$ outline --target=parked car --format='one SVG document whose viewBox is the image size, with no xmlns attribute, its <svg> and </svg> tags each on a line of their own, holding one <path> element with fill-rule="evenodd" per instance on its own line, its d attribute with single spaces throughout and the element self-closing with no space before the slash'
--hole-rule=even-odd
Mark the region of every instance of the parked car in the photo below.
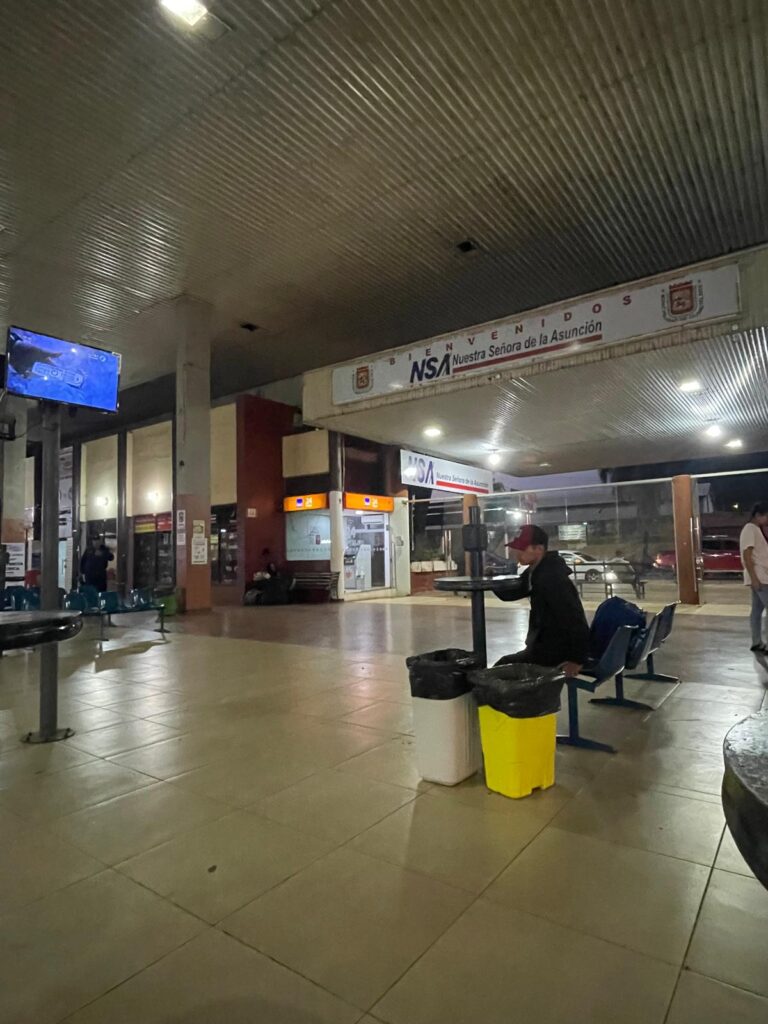
<svg viewBox="0 0 768 1024">
<path fill-rule="evenodd" d="M 491 577 L 518 575 L 519 571 L 517 562 L 516 561 L 497 554 L 489 550 L 485 552 L 484 565 L 484 572 L 486 577 Z"/>
<path fill-rule="evenodd" d="M 605 582 L 610 583 L 635 583 L 636 572 L 629 561 L 619 557 L 601 559 L 583 552 L 560 549 L 559 553 L 573 571 L 576 580 L 591 583 Z"/>
<path fill-rule="evenodd" d="M 732 537 L 716 535 L 702 537 L 702 568 L 705 575 L 715 575 L 738 574 L 742 573 L 742 566 L 738 541 Z M 676 569 L 676 553 L 673 549 L 657 553 L 654 562 L 654 569 L 659 572 L 675 573 Z"/>
</svg>

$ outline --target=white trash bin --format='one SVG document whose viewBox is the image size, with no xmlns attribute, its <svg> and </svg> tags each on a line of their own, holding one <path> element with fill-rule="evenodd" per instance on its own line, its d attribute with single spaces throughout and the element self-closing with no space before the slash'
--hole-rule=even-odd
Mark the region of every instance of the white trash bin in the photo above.
<svg viewBox="0 0 768 1024">
<path fill-rule="evenodd" d="M 452 786 L 475 774 L 482 767 L 482 750 L 480 738 L 478 712 L 467 678 L 468 673 L 478 666 L 471 652 L 455 649 L 433 652 L 408 659 L 411 688 L 417 767 L 420 775 L 425 781 Z"/>
<path fill-rule="evenodd" d="M 452 699 L 443 700 L 412 697 L 417 767 L 420 775 L 426 781 L 451 786 L 455 785 L 479 771 L 482 765 L 482 750 L 480 740 L 478 710 L 472 694 L 468 693 Z"/>
</svg>

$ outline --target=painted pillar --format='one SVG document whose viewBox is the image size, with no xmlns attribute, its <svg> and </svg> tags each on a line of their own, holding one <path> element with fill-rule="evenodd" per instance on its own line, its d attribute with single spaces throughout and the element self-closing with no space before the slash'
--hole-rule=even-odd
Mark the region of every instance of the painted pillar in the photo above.
<svg viewBox="0 0 768 1024">
<path fill-rule="evenodd" d="M 177 339 L 176 391 L 175 468 L 176 583 L 180 609 L 186 611 L 203 610 L 211 608 L 210 541 L 210 348 L 211 312 L 209 304 L 187 297 L 182 297 L 175 302 L 175 330 Z"/>
<path fill-rule="evenodd" d="M 695 541 L 696 532 L 695 511 L 693 503 L 693 481 L 689 475 L 683 475 L 672 478 L 674 531 L 679 598 L 682 604 L 697 605 L 702 604 L 696 564 L 697 552 Z"/>
<path fill-rule="evenodd" d="M 462 520 L 464 525 L 470 524 L 471 519 L 470 514 L 470 510 L 479 505 L 478 498 L 476 495 L 463 495 L 462 501 L 463 505 L 463 513 Z M 472 576 L 471 557 L 469 553 L 464 553 L 464 574 L 468 576 Z"/>
<path fill-rule="evenodd" d="M 16 441 L 3 443 L 2 519 L 2 544 L 23 543 L 25 539 L 24 517 L 25 513 L 25 498 L 27 431 L 27 400 L 8 396 L 6 400 L 5 413 L 15 418 Z"/>
</svg>

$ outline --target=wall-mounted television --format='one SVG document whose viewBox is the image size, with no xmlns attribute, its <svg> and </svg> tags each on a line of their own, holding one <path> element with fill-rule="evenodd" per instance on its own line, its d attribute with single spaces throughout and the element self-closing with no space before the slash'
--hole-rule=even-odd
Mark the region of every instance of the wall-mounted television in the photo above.
<svg viewBox="0 0 768 1024">
<path fill-rule="evenodd" d="M 117 411 L 120 367 L 120 355 L 110 352 L 17 327 L 12 325 L 8 330 L 6 361 L 5 387 L 9 393 L 28 398 L 68 404 L 109 412 Z"/>
</svg>

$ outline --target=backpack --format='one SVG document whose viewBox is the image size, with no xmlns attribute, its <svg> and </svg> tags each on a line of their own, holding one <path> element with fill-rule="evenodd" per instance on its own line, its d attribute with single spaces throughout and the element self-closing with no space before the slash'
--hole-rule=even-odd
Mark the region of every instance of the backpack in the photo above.
<svg viewBox="0 0 768 1024">
<path fill-rule="evenodd" d="M 630 644 L 630 651 L 637 642 L 644 642 L 647 624 L 645 612 L 636 605 L 620 597 L 615 596 L 604 601 L 595 612 L 590 632 L 590 656 L 597 661 L 603 654 L 618 628 L 625 625 L 636 627 L 637 631 Z"/>
</svg>

